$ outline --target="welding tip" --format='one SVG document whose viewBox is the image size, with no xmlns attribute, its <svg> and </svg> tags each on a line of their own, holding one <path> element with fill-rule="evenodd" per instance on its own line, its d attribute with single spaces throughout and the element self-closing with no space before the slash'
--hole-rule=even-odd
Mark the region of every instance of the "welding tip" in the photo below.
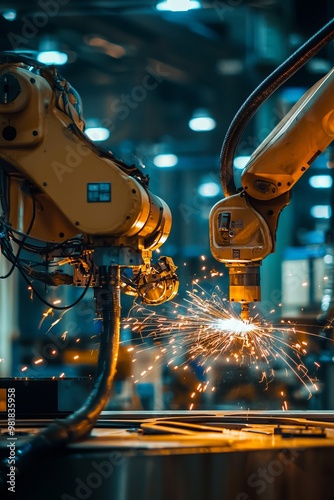
<svg viewBox="0 0 334 500">
<path fill-rule="evenodd" d="M 250 318 L 249 303 L 241 303 L 241 309 L 240 318 L 245 322 L 249 322 Z"/>
</svg>

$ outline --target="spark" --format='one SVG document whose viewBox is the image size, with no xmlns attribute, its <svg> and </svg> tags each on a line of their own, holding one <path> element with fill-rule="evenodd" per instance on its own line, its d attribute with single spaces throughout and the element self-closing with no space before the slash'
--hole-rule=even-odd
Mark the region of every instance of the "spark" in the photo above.
<svg viewBox="0 0 334 500">
<path fill-rule="evenodd" d="M 143 345 L 140 349 L 153 349 L 152 343 L 160 347 L 160 355 L 154 358 L 153 364 L 157 365 L 164 363 L 173 370 L 193 368 L 195 364 L 203 369 L 203 373 L 209 379 L 190 390 L 189 397 L 194 400 L 195 395 L 209 390 L 213 392 L 212 368 L 218 360 L 238 366 L 247 366 L 252 369 L 251 376 L 256 376 L 259 384 L 263 384 L 265 391 L 275 378 L 275 367 L 285 367 L 288 375 L 296 378 L 305 388 L 309 399 L 318 389 L 317 380 L 312 377 L 303 359 L 307 354 L 307 342 L 297 337 L 304 335 L 318 335 L 300 330 L 290 321 L 282 320 L 276 325 L 265 319 L 253 308 L 250 321 L 243 321 L 217 287 L 211 294 L 202 289 L 195 279 L 194 290 L 188 292 L 183 305 L 172 304 L 172 309 L 160 316 L 154 311 L 141 305 L 135 304 L 126 321 L 130 324 L 133 332 L 140 334 Z M 148 369 L 141 372 L 142 377 L 146 376 Z M 283 405 L 286 411 L 288 404 L 286 400 Z M 270 314 L 274 314 L 276 309 L 271 309 Z"/>
</svg>

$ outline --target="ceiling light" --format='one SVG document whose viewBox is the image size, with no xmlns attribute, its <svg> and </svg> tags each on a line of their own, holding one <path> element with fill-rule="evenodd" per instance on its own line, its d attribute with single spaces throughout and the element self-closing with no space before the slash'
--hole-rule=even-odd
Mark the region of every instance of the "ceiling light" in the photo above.
<svg viewBox="0 0 334 500">
<path fill-rule="evenodd" d="M 62 52 L 55 50 L 52 50 L 48 51 L 43 51 L 39 52 L 37 56 L 37 60 L 41 63 L 46 64 L 63 65 L 67 63 L 68 59 L 68 55 L 64 52 Z"/>
<path fill-rule="evenodd" d="M 326 254 L 324 257 L 324 262 L 327 264 L 332 264 L 334 259 L 333 260 L 333 256 L 330 254 Z"/>
<path fill-rule="evenodd" d="M 178 158 L 176 155 L 172 154 L 159 154 L 154 157 L 153 161 L 154 165 L 160 168 L 166 168 L 175 166 L 178 162 Z"/>
<path fill-rule="evenodd" d="M 332 177 L 329 175 L 316 175 L 309 178 L 309 183 L 311 187 L 316 188 L 331 188 L 332 186 Z"/>
<path fill-rule="evenodd" d="M 13 21 L 15 20 L 17 15 L 15 10 L 10 9 L 12 10 L 7 10 L 2 13 L 2 15 L 5 19 L 9 21 Z"/>
<path fill-rule="evenodd" d="M 216 126 L 216 122 L 215 121 L 211 116 L 208 110 L 204 109 L 199 109 L 194 112 L 192 117 L 189 122 L 189 126 L 191 130 L 199 132 L 209 131 L 213 130 Z"/>
<path fill-rule="evenodd" d="M 162 11 L 171 11 L 176 12 L 192 10 L 201 8 L 201 4 L 199 1 L 195 0 L 165 0 L 160 2 L 156 5 L 156 9 Z"/>
<path fill-rule="evenodd" d="M 86 128 L 85 133 L 89 138 L 90 139 L 95 142 L 101 142 L 106 141 L 110 136 L 110 130 L 104 127 L 88 127 L 90 128 Z"/>
<path fill-rule="evenodd" d="M 311 207 L 310 214 L 311 212 L 312 217 L 317 218 L 329 219 L 331 216 L 332 211 L 330 205 L 315 205 Z"/>
<path fill-rule="evenodd" d="M 200 196 L 205 197 L 216 197 L 220 192 L 220 186 L 218 183 L 214 182 L 210 181 L 212 182 L 205 182 L 201 184 L 198 188 L 198 192 Z"/>
<path fill-rule="evenodd" d="M 238 156 L 234 158 L 233 165 L 236 169 L 242 169 L 246 166 L 250 159 L 250 156 Z"/>
</svg>

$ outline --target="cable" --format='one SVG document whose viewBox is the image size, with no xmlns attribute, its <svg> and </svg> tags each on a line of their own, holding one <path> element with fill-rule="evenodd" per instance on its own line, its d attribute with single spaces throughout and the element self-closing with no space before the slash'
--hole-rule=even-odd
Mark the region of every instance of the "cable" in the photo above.
<svg viewBox="0 0 334 500">
<path fill-rule="evenodd" d="M 25 241 L 28 237 L 33 227 L 35 221 L 36 213 L 36 205 L 34 196 L 30 193 L 31 194 L 32 202 L 32 208 L 33 206 L 31 219 L 27 230 L 22 240 L 19 240 L 19 247 L 17 252 L 12 263 L 12 265 L 10 269 L 6 275 L 2 276 L 1 275 L 1 279 L 5 279 L 9 277 L 17 266 L 19 259 L 20 254 L 24 246 Z"/>
<path fill-rule="evenodd" d="M 56 420 L 18 450 L 15 464 L 18 478 L 18 488 L 24 488 L 24 480 L 29 473 L 29 469 L 42 459 L 49 452 L 85 438 L 89 435 L 108 400 L 116 370 L 120 335 L 120 267 L 113 267 L 113 281 L 109 289 L 96 289 L 97 297 L 102 310 L 102 328 L 97 369 L 94 386 L 85 403 L 79 409 L 69 416 L 61 420 Z M 4 462 L 1 467 L 0 480 L 0 492 L 6 488 L 8 465 Z"/>
<path fill-rule="evenodd" d="M 322 48 L 334 38 L 334 17 L 309 39 L 265 79 L 251 94 L 241 107 L 235 116 L 226 134 L 223 144 L 220 156 L 220 178 L 224 194 L 226 197 L 237 193 L 238 191 L 235 185 L 233 171 L 233 161 L 238 143 L 244 128 L 264 101 L 269 97 L 298 70 Z"/>
<path fill-rule="evenodd" d="M 25 273 L 18 267 L 19 270 L 21 274 L 25 281 L 26 281 L 33 292 L 38 298 L 38 299 L 50 308 L 58 310 L 67 310 L 72 308 L 80 302 L 84 297 L 89 289 L 93 274 L 93 268 L 91 268 L 89 278 L 85 286 L 84 290 L 78 298 L 71 304 L 64 306 L 58 306 L 50 303 L 42 297 L 42 295 L 38 292 L 37 291 L 35 287 L 33 287 L 32 283 L 27 277 Z"/>
<path fill-rule="evenodd" d="M 32 270 L 30 266 L 24 265 L 19 258 L 19 254 L 23 247 L 23 240 L 18 243 L 22 243 L 16 255 L 14 255 L 10 242 L 4 237 L 2 237 L 1 251 L 8 261 L 12 263 L 12 267 L 5 276 L 0 277 L 2 279 L 9 277 L 15 268 L 17 268 L 22 276 L 39 300 L 49 307 L 58 310 L 67 310 L 74 307 L 76 305 L 83 299 L 90 287 L 93 275 L 93 266 L 91 266 L 88 279 L 83 292 L 81 294 L 73 303 L 65 306 L 58 306 L 50 303 L 42 297 L 42 295 L 37 291 L 32 282 L 27 276 L 30 276 L 49 285 L 57 286 L 52 274 L 53 273 L 38 273 Z M 42 263 L 34 263 L 37 265 L 42 265 Z M 28 232 L 24 237 L 28 237 Z M 28 228 L 32 227 L 32 223 Z"/>
<path fill-rule="evenodd" d="M 35 245 L 24 242 L 24 249 L 30 252 L 38 254 L 38 255 L 50 253 L 56 250 L 61 249 L 67 250 L 72 244 L 74 249 L 76 244 L 78 246 L 81 248 L 83 244 L 83 240 L 78 237 L 73 237 L 58 243 L 46 242 L 48 246 Z M 11 237 L 16 243 L 20 244 L 22 241 L 15 237 L 14 234 L 16 234 L 24 239 L 28 234 L 15 229 L 9 224 L 2 220 L 1 222 L 6 228 Z"/>
</svg>

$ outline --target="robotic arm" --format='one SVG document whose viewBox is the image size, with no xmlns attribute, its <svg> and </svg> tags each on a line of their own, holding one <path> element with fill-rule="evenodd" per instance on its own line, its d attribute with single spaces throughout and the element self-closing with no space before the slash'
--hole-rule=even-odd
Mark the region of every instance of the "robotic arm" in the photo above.
<svg viewBox="0 0 334 500">
<path fill-rule="evenodd" d="M 78 303 L 91 285 L 94 289 L 96 311 L 102 320 L 99 355 L 93 388 L 85 403 L 76 411 L 60 422 L 56 420 L 33 438 L 20 452 L 15 464 L 21 472 L 26 470 L 42 452 L 85 438 L 91 431 L 108 400 L 116 370 L 120 337 L 120 291 L 141 297 L 146 304 L 155 305 L 174 298 L 178 289 L 176 267 L 170 257 L 161 257 L 157 263 L 151 264 L 152 251 L 160 247 L 169 235 L 171 224 L 171 214 L 168 206 L 148 189 L 148 179 L 135 167 L 119 161 L 114 155 L 92 143 L 84 133 L 85 124 L 82 117 L 80 97 L 67 81 L 60 76 L 56 68 L 40 65 L 22 54 L 4 53 L 0 57 L 0 198 L 2 209 L 0 217 L 0 238 L 1 252 L 12 264 L 6 278 L 16 267 L 32 287 L 34 281 L 38 280 L 52 286 L 66 284 L 84 287 L 84 292 L 72 305 L 62 307 L 48 304 L 34 287 L 35 294 L 52 308 L 65 310 Z M 6 485 L 8 463 L 0 467 L 0 489 Z M 71 268 L 71 274 L 65 274 L 60 268 L 65 263 Z"/>
<path fill-rule="evenodd" d="M 241 303 L 241 318 L 245 321 L 249 321 L 249 303 L 261 301 L 260 276 L 261 261 L 275 250 L 275 242 L 277 226 L 280 213 L 289 203 L 290 191 L 298 180 L 308 169 L 319 154 L 325 150 L 334 138 L 334 68 L 305 93 L 285 117 L 254 152 L 242 174 L 242 188 L 239 192 L 220 201 L 212 208 L 209 219 L 210 227 L 210 247 L 213 256 L 229 268 L 230 283 L 229 288 L 229 301 Z"/>
<path fill-rule="evenodd" d="M 0 60 L 0 194 L 3 213 L 0 219 L 1 251 L 24 275 L 52 285 L 67 284 L 100 288 L 108 285 L 111 266 L 118 266 L 123 270 L 121 284 L 123 292 L 142 297 L 143 301 L 151 305 L 159 304 L 174 297 L 178 289 L 178 281 L 175 273 L 176 267 L 170 258 L 162 256 L 156 264 L 151 264 L 152 251 L 160 247 L 168 236 L 171 228 L 171 213 L 165 202 L 150 192 L 147 178 L 134 166 L 127 165 L 90 141 L 84 133 L 85 123 L 82 117 L 80 97 L 67 81 L 60 76 L 56 68 L 42 65 L 20 54 L 3 53 Z M 44 261 L 44 270 L 40 271 L 20 258 L 21 249 L 37 255 Z M 50 265 L 71 264 L 73 271 L 70 276 L 59 270 L 49 272 Z M 125 275 L 126 268 L 131 269 L 132 275 Z M 13 243 L 18 247 L 16 256 L 13 251 Z"/>
</svg>

